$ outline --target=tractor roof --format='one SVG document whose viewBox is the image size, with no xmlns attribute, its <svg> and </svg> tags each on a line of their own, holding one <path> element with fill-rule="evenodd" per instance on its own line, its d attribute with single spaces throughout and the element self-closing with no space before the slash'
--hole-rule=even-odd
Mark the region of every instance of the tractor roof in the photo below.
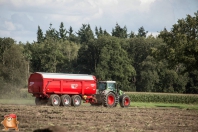
<svg viewBox="0 0 198 132">
<path fill-rule="evenodd" d="M 112 83 L 116 83 L 116 81 L 98 81 L 101 82 Z"/>
</svg>

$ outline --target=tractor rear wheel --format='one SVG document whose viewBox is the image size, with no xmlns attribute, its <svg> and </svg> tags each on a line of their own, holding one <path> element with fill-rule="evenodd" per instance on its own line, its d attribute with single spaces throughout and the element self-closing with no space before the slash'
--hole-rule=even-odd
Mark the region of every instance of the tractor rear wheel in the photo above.
<svg viewBox="0 0 198 132">
<path fill-rule="evenodd" d="M 129 107 L 130 105 L 130 100 L 129 96 L 125 95 L 122 95 L 119 100 L 120 106 L 123 107 Z"/>
<path fill-rule="evenodd" d="M 116 99 L 116 97 L 114 93 L 110 92 L 104 96 L 104 100 L 103 105 L 106 107 L 115 107 Z"/>
<path fill-rule="evenodd" d="M 55 94 L 52 94 L 49 99 L 49 104 L 53 106 L 59 106 L 61 102 L 61 97 L 60 99 L 59 95 Z"/>
<path fill-rule="evenodd" d="M 71 105 L 76 107 L 81 105 L 81 97 L 78 95 L 73 95 L 72 98 Z"/>
<path fill-rule="evenodd" d="M 68 95 L 62 95 L 61 98 L 61 105 L 64 106 L 70 106 L 71 104 L 71 97 Z"/>
</svg>

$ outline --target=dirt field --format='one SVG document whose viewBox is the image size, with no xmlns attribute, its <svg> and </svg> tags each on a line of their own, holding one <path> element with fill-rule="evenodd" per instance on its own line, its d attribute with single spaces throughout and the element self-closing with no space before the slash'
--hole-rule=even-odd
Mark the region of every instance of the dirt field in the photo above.
<svg viewBox="0 0 198 132">
<path fill-rule="evenodd" d="M 198 111 L 194 110 L 188 110 L 172 108 L 133 108 L 135 107 L 127 108 L 119 108 L 121 107 L 113 108 L 108 108 L 93 106 L 67 107 L 68 108 L 62 107 L 40 106 L 14 105 L 0 105 L 0 121 L 3 121 L 5 115 L 7 115 L 11 113 L 15 113 L 18 117 L 17 118 L 20 123 L 19 126 L 19 130 L 23 132 L 27 132 L 31 131 L 39 132 L 38 128 L 39 129 L 49 128 L 54 131 L 70 131 L 83 132 L 87 131 L 92 132 L 124 132 L 133 131 L 137 132 L 142 131 L 154 131 L 158 132 L 167 131 L 179 132 L 182 131 L 189 132 L 193 132 L 198 131 Z M 3 128 L 3 125 L 1 123 L 0 132 Z"/>
</svg>

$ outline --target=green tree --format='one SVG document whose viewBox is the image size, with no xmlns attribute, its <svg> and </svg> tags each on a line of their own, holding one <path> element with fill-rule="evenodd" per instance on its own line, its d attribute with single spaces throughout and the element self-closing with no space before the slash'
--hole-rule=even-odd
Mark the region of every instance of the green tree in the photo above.
<svg viewBox="0 0 198 132">
<path fill-rule="evenodd" d="M 111 36 L 105 29 L 103 34 L 106 36 Z"/>
<path fill-rule="evenodd" d="M 159 82 L 159 78 L 158 71 L 156 70 L 158 65 L 153 57 L 149 56 L 147 56 L 147 57 L 142 63 L 141 61 L 140 68 L 140 80 L 138 80 L 137 85 L 138 88 L 139 86 L 139 91 L 150 92 L 154 92 L 158 91 L 156 89 L 156 84 L 160 83 Z"/>
<path fill-rule="evenodd" d="M 23 70 L 27 68 L 26 67 L 25 63 L 26 63 L 25 59 L 23 55 L 23 47 L 18 45 L 14 44 L 9 49 L 4 52 L 4 62 L 5 62 L 1 70 L 2 71 L 2 75 L 4 79 L 7 83 L 11 83 L 13 87 L 14 86 L 25 86 L 26 81 L 24 81 L 26 78 L 26 70 Z"/>
<path fill-rule="evenodd" d="M 40 26 L 38 26 L 37 35 L 37 42 L 40 43 L 44 41 L 44 37 L 42 29 L 41 30 Z"/>
<path fill-rule="evenodd" d="M 4 65 L 5 64 L 4 53 L 13 45 L 14 45 L 15 42 L 14 41 L 12 38 L 0 38 L 0 63 Z"/>
<path fill-rule="evenodd" d="M 98 59 L 99 59 L 97 66 L 95 71 L 98 78 L 102 80 L 113 80 L 117 81 L 118 85 L 122 90 L 126 90 L 129 91 L 131 90 L 132 80 L 136 73 L 134 68 L 131 64 L 130 60 L 128 57 L 127 53 L 121 46 L 120 41 L 118 38 L 109 36 L 105 37 L 104 35 L 104 37 L 99 39 L 101 41 L 100 39 L 103 39 L 103 46 L 101 46 L 100 54 Z"/>
<path fill-rule="evenodd" d="M 113 36 L 121 38 L 127 38 L 128 37 L 127 33 L 127 29 L 125 25 L 122 29 L 118 24 L 117 22 L 116 25 L 114 29 L 112 29 L 112 36 Z"/>
<path fill-rule="evenodd" d="M 59 41 L 57 41 L 52 38 L 48 38 L 48 39 L 44 41 L 41 45 L 41 46 L 38 47 L 40 51 L 40 55 L 37 55 L 40 61 L 41 67 L 41 71 L 50 72 L 55 72 L 57 71 L 56 67 L 58 62 L 57 58 L 61 53 L 59 51 L 60 46 L 58 42 Z"/>
<path fill-rule="evenodd" d="M 157 52 L 158 57 L 161 58 L 165 58 L 168 60 L 169 66 L 174 67 L 172 68 L 176 67 L 181 64 L 185 65 L 186 69 L 186 71 L 190 72 L 195 70 L 197 69 L 198 61 L 198 44 L 197 46 L 198 40 L 198 33 L 197 35 L 198 29 L 197 27 L 198 23 L 198 12 L 196 12 L 194 17 L 193 17 L 189 15 L 184 19 L 179 19 L 177 24 L 174 24 L 173 27 L 169 33 L 165 28 L 162 32 L 161 30 L 159 37 L 163 39 L 166 44 L 159 48 L 159 49 Z"/>
<path fill-rule="evenodd" d="M 134 38 L 136 36 L 134 32 L 132 30 L 130 34 L 129 33 L 129 38 Z"/>
<path fill-rule="evenodd" d="M 92 74 L 95 73 L 95 70 L 99 60 L 100 53 L 101 47 L 104 44 L 100 42 L 100 38 L 99 40 L 92 40 L 94 39 L 90 40 L 87 44 L 82 44 L 82 45 L 78 53 L 78 64 L 77 68 L 80 73 Z"/>
<path fill-rule="evenodd" d="M 32 44 L 31 51 L 32 58 L 31 61 L 31 66 L 34 68 L 32 69 L 35 73 L 35 71 L 52 72 L 70 72 L 73 70 L 71 66 L 72 61 L 77 58 L 78 49 L 81 47 L 77 44 L 66 40 L 55 40 L 52 38 L 48 38 L 50 39 L 47 39 L 43 42 L 39 44 L 37 43 Z"/>
<path fill-rule="evenodd" d="M 66 36 L 67 32 L 65 28 L 64 29 L 64 25 L 63 22 L 61 22 L 59 30 L 60 39 L 66 40 L 67 37 Z"/>
<path fill-rule="evenodd" d="M 58 40 L 59 36 L 59 32 L 55 30 L 57 29 L 53 28 L 52 29 L 52 25 L 50 22 L 50 27 L 49 28 L 46 32 L 45 37 L 45 39 L 49 39 Z"/>
<path fill-rule="evenodd" d="M 99 35 L 99 31 L 96 25 L 95 30 L 95 34 L 97 37 L 98 39 Z"/>
<path fill-rule="evenodd" d="M 69 33 L 68 40 L 76 43 L 79 43 L 79 39 L 78 38 L 73 32 L 73 29 L 70 25 L 69 31 L 66 31 Z"/>
<path fill-rule="evenodd" d="M 137 37 L 146 37 L 146 35 L 148 32 L 147 30 L 146 32 L 143 26 L 139 28 L 138 31 Z"/>
<path fill-rule="evenodd" d="M 26 68 L 26 80 L 25 78 L 26 82 L 28 82 L 28 80 L 30 73 L 31 70 L 30 63 L 32 59 L 32 53 L 30 49 L 31 49 L 32 45 L 32 43 L 31 45 L 28 41 L 26 44 L 22 44 L 23 48 L 24 48 L 23 53 L 24 58 L 26 63 L 25 62 Z"/>
<path fill-rule="evenodd" d="M 136 81 L 136 91 L 158 91 L 160 90 L 156 90 L 156 84 L 160 81 L 159 78 L 158 72 L 156 68 L 158 65 L 154 58 L 152 56 L 152 49 L 157 49 L 159 45 L 162 45 L 163 43 L 162 39 L 151 37 L 146 38 L 142 37 L 136 37 L 128 40 L 128 45 L 125 46 L 125 50 L 127 51 L 132 64 L 130 65 L 133 65 L 137 73 L 135 78 L 134 79 L 135 83 Z"/>
<path fill-rule="evenodd" d="M 92 30 L 91 29 L 91 28 L 89 24 L 82 24 L 82 26 L 78 32 L 79 33 L 77 33 L 80 39 L 80 43 L 82 44 L 83 43 L 88 43 L 89 40 L 94 39 L 94 35 Z"/>
<path fill-rule="evenodd" d="M 191 93 L 198 94 L 198 70 L 195 70 L 188 73 L 189 74 L 188 77 L 188 81 L 186 86 L 186 90 L 185 93 Z"/>
<path fill-rule="evenodd" d="M 57 72 L 76 73 L 78 73 L 75 70 L 75 66 L 77 61 L 78 53 L 78 52 L 80 48 L 80 44 L 79 44 L 69 41 L 65 40 L 67 41 L 59 41 L 60 45 L 60 50 L 61 54 L 58 58 L 59 62 L 58 60 L 57 68 Z"/>
</svg>

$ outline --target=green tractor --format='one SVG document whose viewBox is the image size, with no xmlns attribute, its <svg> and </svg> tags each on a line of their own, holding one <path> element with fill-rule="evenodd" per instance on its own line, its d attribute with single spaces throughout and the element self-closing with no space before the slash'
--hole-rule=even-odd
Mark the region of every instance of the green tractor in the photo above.
<svg viewBox="0 0 198 132">
<path fill-rule="evenodd" d="M 97 91 L 95 95 L 94 96 L 95 102 L 90 102 L 91 105 L 96 106 L 103 105 L 105 107 L 116 107 L 118 104 L 119 103 L 121 107 L 126 107 L 130 106 L 130 100 L 129 96 L 125 95 L 123 91 L 117 88 L 116 83 L 116 81 L 99 81 L 97 87 Z"/>
</svg>

